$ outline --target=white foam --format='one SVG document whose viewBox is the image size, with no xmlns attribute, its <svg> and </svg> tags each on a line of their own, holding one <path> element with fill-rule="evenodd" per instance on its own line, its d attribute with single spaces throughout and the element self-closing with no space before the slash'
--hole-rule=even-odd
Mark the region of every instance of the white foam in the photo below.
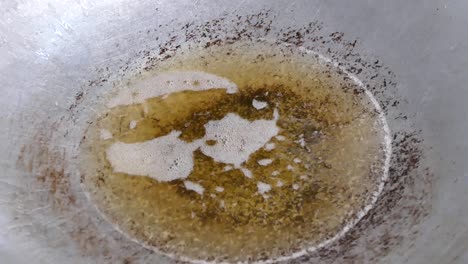
<svg viewBox="0 0 468 264">
<path fill-rule="evenodd" d="M 186 180 L 188 181 L 184 181 L 184 185 L 187 190 L 191 190 L 199 194 L 199 195 L 203 195 L 205 189 L 200 184 L 190 181 Z"/>
<path fill-rule="evenodd" d="M 278 133 L 279 129 L 276 125 L 276 121 L 279 117 L 277 109 L 272 120 L 264 120 L 248 121 L 235 114 L 227 114 L 223 119 L 209 122 L 205 125 L 206 135 L 202 139 L 189 143 L 179 139 L 180 131 L 173 131 L 167 135 L 144 142 L 128 144 L 120 142 L 113 143 L 107 150 L 107 157 L 115 172 L 120 172 L 135 175 L 148 176 L 156 180 L 163 182 L 187 178 L 193 170 L 193 153 L 198 147 L 206 155 L 218 162 L 233 164 L 236 168 L 240 168 L 246 177 L 252 178 L 252 172 L 245 168 L 241 168 L 241 164 L 248 160 L 251 154 L 259 149 L 274 136 Z M 205 143 L 209 140 L 216 140 L 217 144 L 210 146 Z"/>
<path fill-rule="evenodd" d="M 224 188 L 219 186 L 218 185 L 215 189 L 216 191 L 220 193 L 224 191 Z"/>
<path fill-rule="evenodd" d="M 295 183 L 295 184 L 292 185 L 292 188 L 295 190 L 297 190 L 301 187 L 299 185 Z"/>
<path fill-rule="evenodd" d="M 264 194 L 270 191 L 271 189 L 271 185 L 261 182 L 258 182 L 257 185 L 258 191 L 260 194 Z"/>
<path fill-rule="evenodd" d="M 277 135 L 275 138 L 280 141 L 284 141 L 286 138 L 285 137 L 281 135 Z"/>
<path fill-rule="evenodd" d="M 163 182 L 187 178 L 193 169 L 193 152 L 198 146 L 199 142 L 187 143 L 179 139 L 180 131 L 174 131 L 167 135 L 144 142 L 127 144 L 128 143 L 117 142 L 111 145 L 106 151 L 107 157 L 115 172 L 119 172 L 136 175 L 148 176 L 156 180 Z"/>
<path fill-rule="evenodd" d="M 128 87 L 119 91 L 117 95 L 110 99 L 107 104 L 107 107 L 111 108 L 124 105 L 129 105 L 142 103 L 147 99 L 162 96 L 166 96 L 171 93 L 183 91 L 187 90 L 198 91 L 220 88 L 226 89 L 226 92 L 230 94 L 235 93 L 238 91 L 237 85 L 229 80 L 225 78 L 209 73 L 193 71 L 174 71 L 172 72 L 165 72 L 139 81 L 134 84 L 131 89 Z"/>
<path fill-rule="evenodd" d="M 273 171 L 271 175 L 273 176 L 277 176 L 281 173 L 278 171 Z"/>
<path fill-rule="evenodd" d="M 136 128 L 137 124 L 137 121 L 136 120 L 132 120 L 129 125 L 129 128 L 132 129 Z"/>
<path fill-rule="evenodd" d="M 251 121 L 241 118 L 238 114 L 228 113 L 223 119 L 216 121 L 209 121 L 205 126 L 206 134 L 203 140 L 216 140 L 216 145 L 206 145 L 201 146 L 202 153 L 213 158 L 217 162 L 232 164 L 237 168 L 240 168 L 242 163 L 248 160 L 251 154 L 255 152 L 262 147 L 273 137 L 278 134 L 279 129 L 276 123 L 279 117 L 277 109 L 274 109 L 274 119 L 268 120 L 261 119 L 259 120 Z"/>
<path fill-rule="evenodd" d="M 252 172 L 250 170 L 246 168 L 241 168 L 241 170 L 246 177 L 248 178 L 252 178 L 253 176 Z"/>
<path fill-rule="evenodd" d="M 293 161 L 298 164 L 299 163 L 303 162 L 302 161 L 302 160 L 298 158 L 294 158 L 294 160 Z"/>
<path fill-rule="evenodd" d="M 270 151 L 274 149 L 275 149 L 276 145 L 275 143 L 267 143 L 264 148 L 265 150 Z"/>
<path fill-rule="evenodd" d="M 229 165 L 226 165 L 223 169 L 223 171 L 229 171 L 233 169 L 233 166 Z"/>
<path fill-rule="evenodd" d="M 299 140 L 293 141 L 298 144 L 302 147 L 305 147 L 306 143 L 304 138 L 300 138 Z"/>
<path fill-rule="evenodd" d="M 277 187 L 281 187 L 285 184 L 280 180 L 278 180 L 276 185 Z"/>
<path fill-rule="evenodd" d="M 107 140 L 113 138 L 113 136 L 111 132 L 109 130 L 105 129 L 100 129 L 100 138 L 103 140 Z"/>
<path fill-rule="evenodd" d="M 288 165 L 287 168 L 287 170 L 291 171 L 294 170 L 294 167 L 290 165 Z"/>
<path fill-rule="evenodd" d="M 300 134 L 299 139 L 295 141 L 294 142 L 298 144 L 302 147 L 305 147 L 306 143 L 304 138 L 304 134 Z"/>
<path fill-rule="evenodd" d="M 252 103 L 253 107 L 257 109 L 258 110 L 260 110 L 267 107 L 268 105 L 268 103 L 267 102 L 259 101 L 255 99 L 253 99 Z"/>
<path fill-rule="evenodd" d="M 266 166 L 271 164 L 273 161 L 272 159 L 260 159 L 262 160 L 258 160 L 257 163 L 262 166 Z"/>
</svg>

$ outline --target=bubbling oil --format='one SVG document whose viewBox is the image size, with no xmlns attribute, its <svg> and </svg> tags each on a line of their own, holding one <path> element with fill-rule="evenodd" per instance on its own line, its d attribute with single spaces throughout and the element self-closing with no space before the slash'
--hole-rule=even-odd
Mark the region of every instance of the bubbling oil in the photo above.
<svg viewBox="0 0 468 264">
<path fill-rule="evenodd" d="M 129 83 L 127 87 L 119 88 L 121 92 L 137 82 L 149 89 L 156 84 L 152 75 L 167 72 L 202 72 L 225 78 L 236 85 L 236 92 L 227 92 L 227 87 L 214 87 L 199 90 L 202 81 L 191 79 L 189 85 L 192 89 L 178 89 L 170 93 L 114 105 L 98 115 L 88 129 L 82 147 L 81 161 L 83 186 L 103 215 L 122 232 L 146 246 L 170 255 L 189 259 L 232 262 L 277 259 L 317 245 L 333 237 L 352 221 L 365 206 L 372 202 L 372 195 L 376 193 L 384 172 L 385 149 L 383 124 L 376 107 L 363 90 L 341 71 L 301 51 L 286 47 L 259 42 L 242 43 L 204 48 L 192 47 L 161 63 L 155 71 Z M 163 181 L 158 178 L 124 172 L 125 168 L 117 170 L 109 156 L 109 149 L 116 144 L 125 144 L 138 152 L 138 145 L 169 135 L 178 130 L 177 140 L 190 146 L 191 169 L 186 176 Z M 202 146 L 213 146 L 222 142 L 206 138 L 209 122 L 220 122 L 233 115 L 249 124 L 262 120 L 276 123 L 278 132 L 261 147 L 255 149 L 241 165 L 225 163 L 203 151 Z M 132 157 L 136 161 L 129 165 L 139 167 L 138 158 Z M 153 161 L 165 158 L 161 156 L 152 156 Z M 155 168 L 154 173 L 165 173 Z M 139 96 L 129 91 L 129 96 Z"/>
</svg>

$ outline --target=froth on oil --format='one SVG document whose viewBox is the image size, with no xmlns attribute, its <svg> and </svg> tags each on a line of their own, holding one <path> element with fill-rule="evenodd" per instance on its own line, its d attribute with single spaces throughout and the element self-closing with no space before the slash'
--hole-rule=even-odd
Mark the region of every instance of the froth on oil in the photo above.
<svg viewBox="0 0 468 264">
<path fill-rule="evenodd" d="M 378 191 L 385 168 L 385 133 L 379 111 L 364 91 L 342 72 L 299 50 L 262 43 L 237 43 L 231 45 L 189 49 L 161 63 L 156 71 L 130 81 L 128 87 L 121 87 L 109 96 L 106 111 L 98 115 L 88 129 L 82 148 L 81 161 L 83 186 L 104 216 L 122 232 L 146 246 L 171 255 L 189 259 L 232 262 L 277 259 L 317 245 L 333 237 L 355 218 L 361 210 L 372 202 L 372 195 Z"/>
</svg>

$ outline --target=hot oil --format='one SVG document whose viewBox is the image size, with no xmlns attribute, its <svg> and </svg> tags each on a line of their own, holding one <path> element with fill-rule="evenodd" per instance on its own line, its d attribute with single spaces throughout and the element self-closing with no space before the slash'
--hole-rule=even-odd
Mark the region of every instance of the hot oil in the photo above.
<svg viewBox="0 0 468 264">
<path fill-rule="evenodd" d="M 342 230 L 371 200 L 371 195 L 377 191 L 383 172 L 384 149 L 382 123 L 374 106 L 362 89 L 337 70 L 300 51 L 264 43 L 239 43 L 230 45 L 205 49 L 192 48 L 162 63 L 156 71 L 197 71 L 208 72 L 228 79 L 237 84 L 239 91 L 229 95 L 223 87 L 201 91 L 186 90 L 146 100 L 142 103 L 112 108 L 98 117 L 89 128 L 82 149 L 83 185 L 101 212 L 124 233 L 146 245 L 166 253 L 191 259 L 237 261 L 265 260 L 289 255 L 305 248 L 316 246 Z M 204 138 L 206 123 L 215 120 L 221 120 L 231 112 L 248 121 L 273 119 L 275 109 L 280 113 L 276 124 L 280 129 L 279 136 L 269 139 L 269 144 L 253 153 L 242 166 L 253 174 L 249 178 L 242 170 L 231 165 L 217 162 L 196 148 L 193 153 L 194 166 L 188 178 L 163 183 L 148 177 L 115 172 L 105 152 L 114 142 L 139 143 L 167 135 L 173 131 L 181 131 L 179 138 L 188 143 Z M 202 194 L 185 187 L 184 180 L 199 184 L 204 190 Z M 254 99 L 268 105 L 260 110 L 253 106 Z M 102 136 L 103 128 L 112 134 L 112 138 L 104 140 Z M 271 164 L 260 165 L 259 160 L 271 160 Z M 205 144 L 218 144 L 211 141 Z M 259 185 L 271 188 L 262 189 Z M 199 83 L 193 81 L 195 88 Z"/>
</svg>

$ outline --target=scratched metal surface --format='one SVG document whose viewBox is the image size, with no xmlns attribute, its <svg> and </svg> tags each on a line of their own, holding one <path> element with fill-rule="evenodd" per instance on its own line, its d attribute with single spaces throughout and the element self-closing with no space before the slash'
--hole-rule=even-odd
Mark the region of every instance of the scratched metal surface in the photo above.
<svg viewBox="0 0 468 264">
<path fill-rule="evenodd" d="M 79 175 L 74 159 L 89 113 L 99 110 L 88 107 L 114 85 L 154 64 L 164 56 L 158 54 L 163 44 L 177 52 L 176 45 L 185 41 L 207 41 L 211 38 L 223 38 L 239 28 L 244 28 L 255 37 L 278 39 L 295 45 L 307 47 L 332 58 L 349 70 L 360 66 L 364 70 L 357 75 L 364 83 L 377 88 L 373 91 L 381 104 L 388 105 L 386 111 L 395 140 L 394 145 L 393 175 L 377 208 L 343 239 L 325 248 L 289 262 L 303 263 L 468 263 L 468 176 L 464 166 L 468 156 L 468 110 L 466 105 L 468 76 L 468 2 L 464 1 L 295 1 L 111 1 L 14 1 L 0 1 L 0 147 L 0 258 L 7 263 L 171 263 L 175 261 L 138 245 L 116 231 L 99 216 L 80 190 Z M 285 37 L 284 32 L 290 30 L 294 35 L 302 29 L 314 31 L 301 39 Z M 252 19 L 271 26 L 269 33 L 248 25 Z M 216 32 L 205 39 L 198 35 L 202 24 Z M 323 43 L 317 41 L 318 36 L 328 40 Z M 229 22 L 242 16 L 237 23 Z M 188 23 L 195 26 L 182 28 Z"/>
</svg>

